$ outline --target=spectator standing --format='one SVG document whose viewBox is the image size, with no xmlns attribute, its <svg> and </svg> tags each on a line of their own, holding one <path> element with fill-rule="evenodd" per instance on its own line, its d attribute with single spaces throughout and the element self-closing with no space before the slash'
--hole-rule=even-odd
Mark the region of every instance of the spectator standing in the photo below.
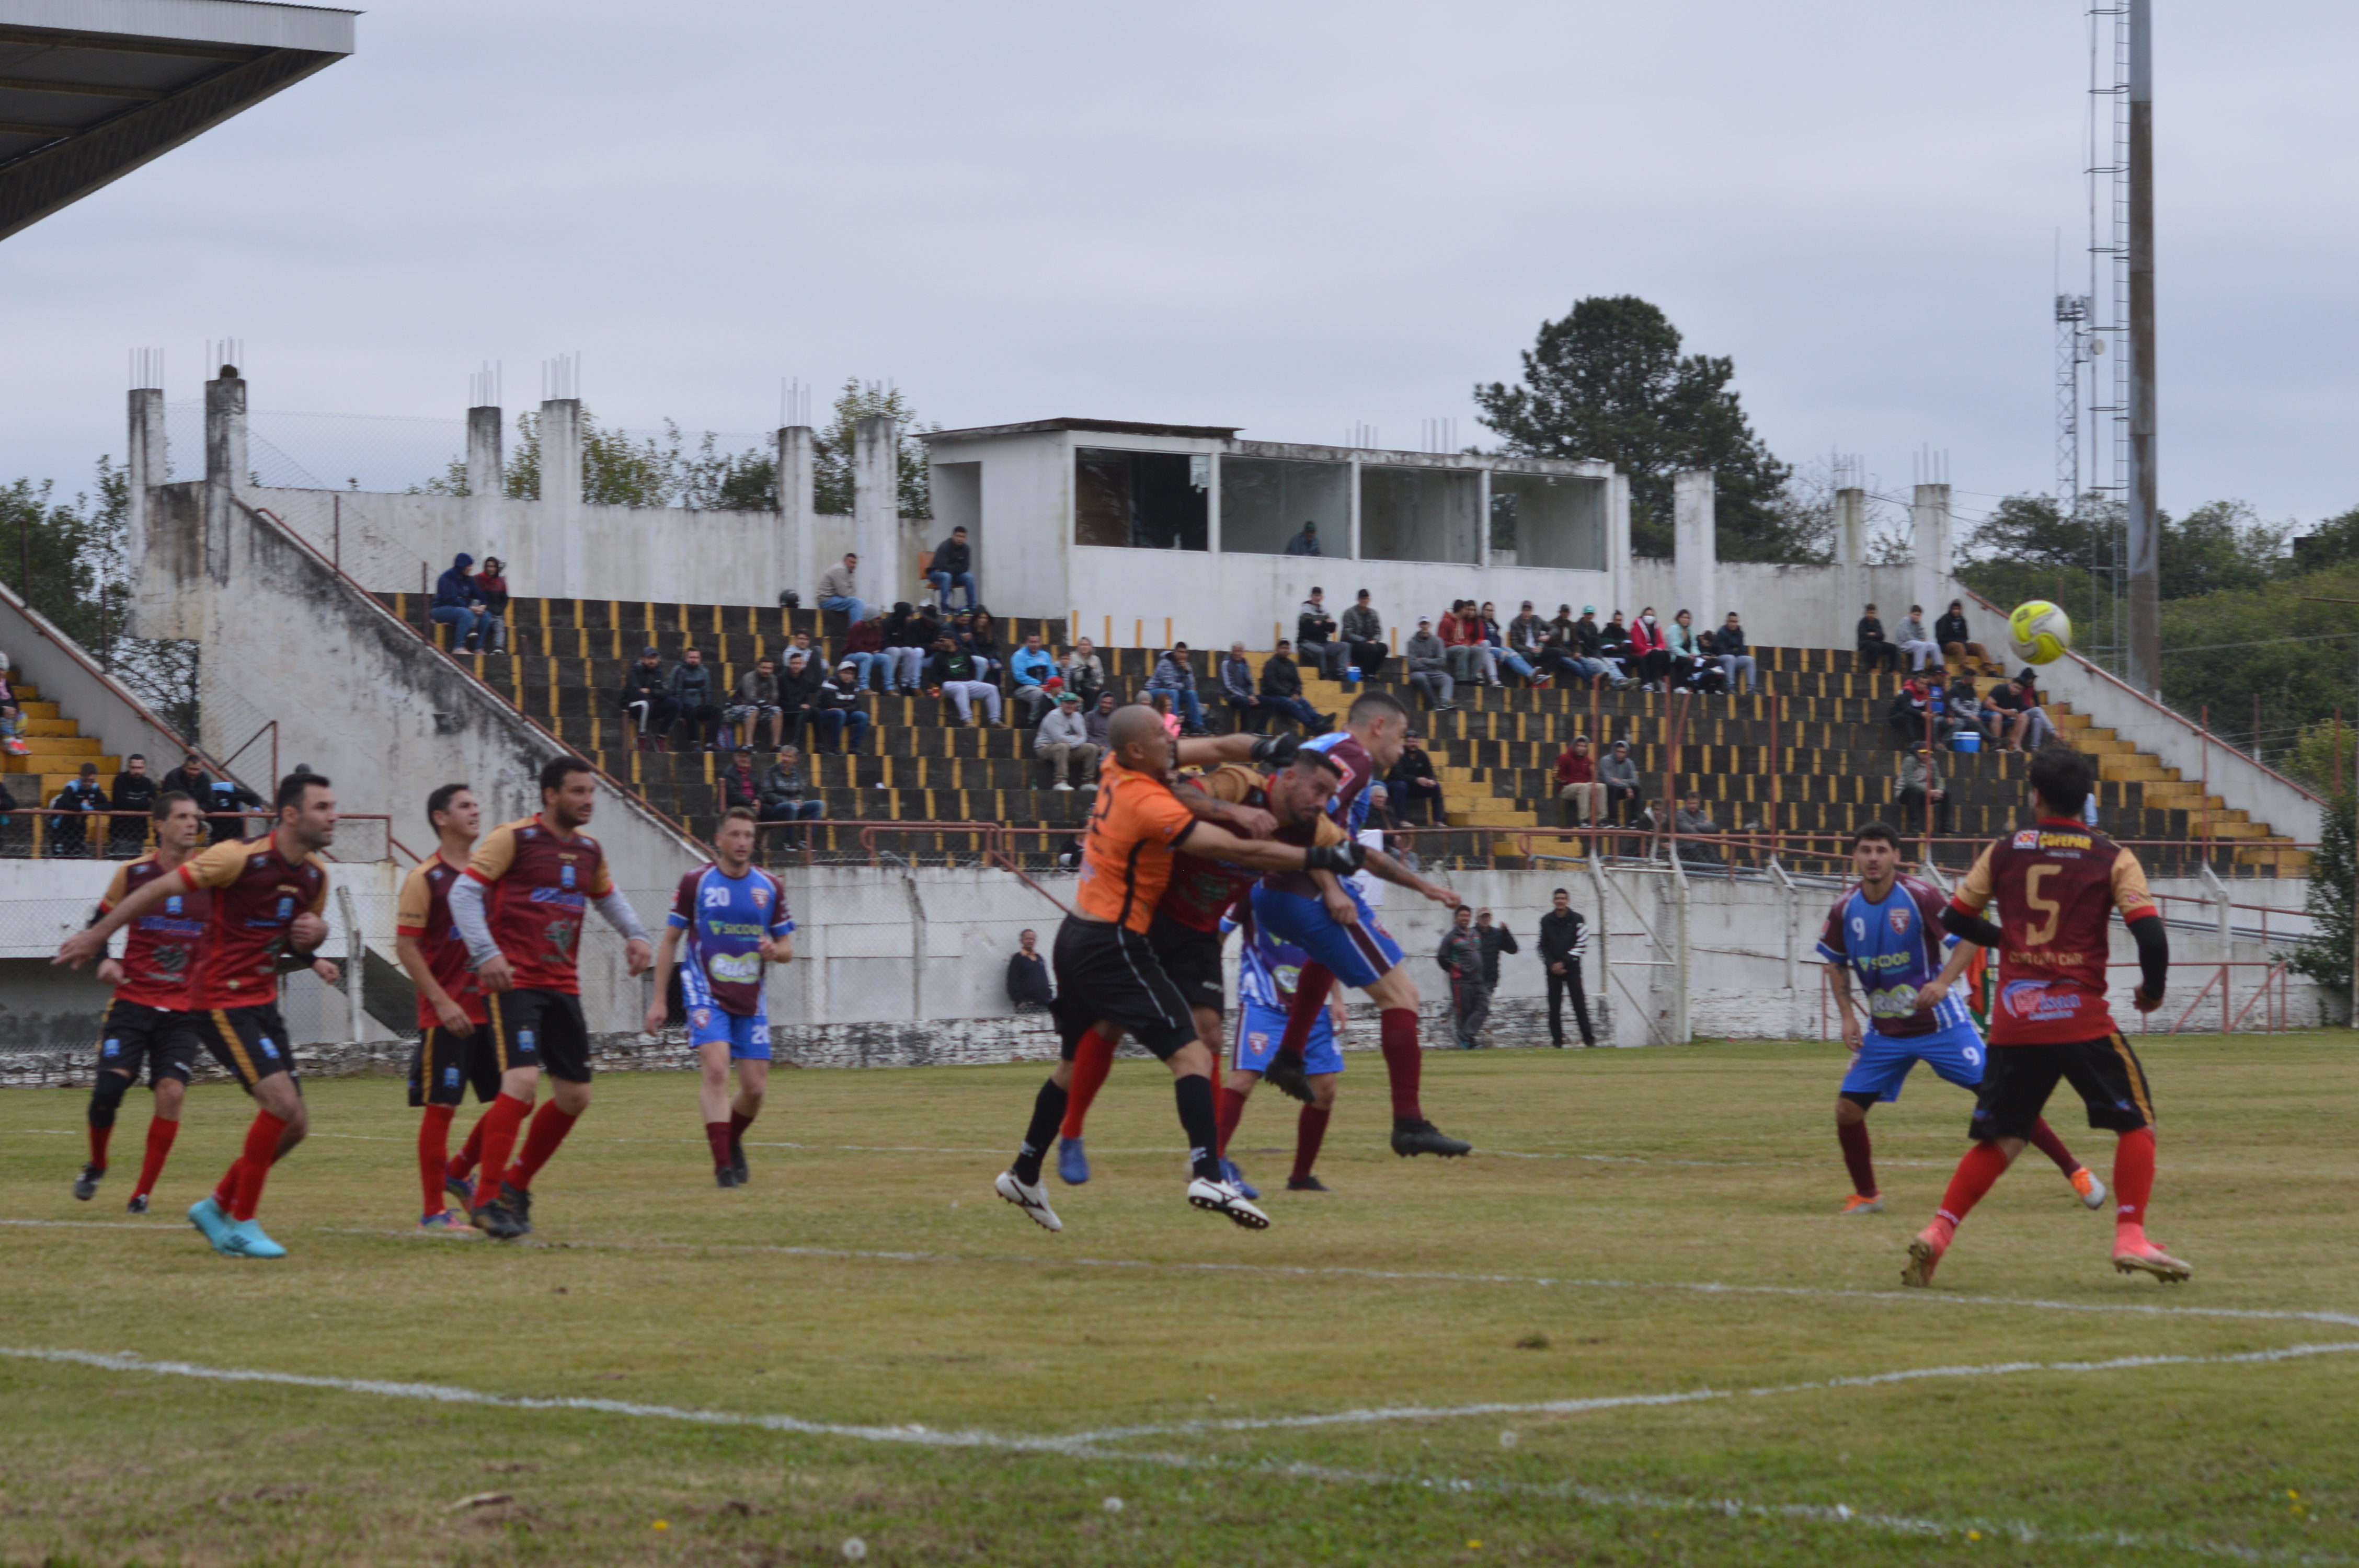
<svg viewBox="0 0 2359 1568">
<path fill-rule="evenodd" d="M 1690 791 L 1674 816 L 1674 830 L 1680 838 L 1676 841 L 1676 851 L 1683 863 L 1717 868 L 1723 864 L 1721 848 L 1716 841 L 1721 829 L 1701 800 L 1700 793 Z"/>
<path fill-rule="evenodd" d="M 664 748 L 679 712 L 661 667 L 659 649 L 651 645 L 645 647 L 639 660 L 625 669 L 618 703 L 632 718 L 641 744 Z"/>
<path fill-rule="evenodd" d="M 1606 755 L 1599 760 L 1597 765 L 1598 779 L 1604 786 L 1608 817 L 1616 825 L 1627 825 L 1631 819 L 1639 786 L 1637 765 L 1629 753 L 1629 743 L 1625 741 L 1614 741 Z"/>
<path fill-rule="evenodd" d="M 795 746 L 784 746 L 763 777 L 759 818 L 764 823 L 777 822 L 789 825 L 782 836 L 787 848 L 799 849 L 804 846 L 800 823 L 817 820 L 823 815 L 822 801 L 812 796 L 799 765 L 799 755 Z"/>
<path fill-rule="evenodd" d="M 1061 694 L 1055 708 L 1042 721 L 1036 731 L 1035 752 L 1049 763 L 1055 791 L 1070 791 L 1074 788 L 1073 774 L 1078 765 L 1081 787 L 1086 792 L 1094 791 L 1101 750 L 1089 740 L 1089 731 L 1082 715 L 1078 697 L 1070 691 Z"/>
<path fill-rule="evenodd" d="M 1016 651 L 1009 661 L 1010 694 L 1017 707 L 1017 720 L 1022 727 L 1034 729 L 1055 705 L 1055 696 L 1044 683 L 1058 676 L 1059 668 L 1055 656 L 1045 648 L 1040 633 L 1027 633 L 1022 647 Z"/>
<path fill-rule="evenodd" d="M 1416 733 L 1405 735 L 1402 752 L 1385 780 L 1395 817 L 1402 824 L 1413 826 L 1441 826 L 1444 818 L 1444 791 L 1429 754 L 1423 750 Z"/>
<path fill-rule="evenodd" d="M 1886 637 L 1884 626 L 1877 615 L 1875 604 L 1870 603 L 1856 626 L 1856 647 L 1870 670 L 1882 667 L 1898 671 L 1900 650 Z"/>
<path fill-rule="evenodd" d="M 1340 682 L 1344 678 L 1350 652 L 1337 638 L 1337 622 L 1325 611 L 1322 589 L 1314 586 L 1298 613 L 1297 646 L 1302 658 L 1317 662 L 1327 678 Z"/>
<path fill-rule="evenodd" d="M 752 750 L 760 725 L 766 720 L 770 727 L 770 751 L 775 752 L 783 741 L 780 685 L 774 661 L 766 657 L 758 660 L 754 669 L 740 677 L 732 704 L 723 712 L 733 750 Z M 734 803 L 753 806 L 758 802 L 745 801 Z"/>
<path fill-rule="evenodd" d="M 1185 731 L 1199 734 L 1207 732 L 1201 705 L 1196 688 L 1190 649 L 1184 642 L 1179 642 L 1158 659 L 1146 689 L 1150 694 L 1168 695 L 1183 721 Z"/>
<path fill-rule="evenodd" d="M 1488 1015 L 1488 993 L 1482 982 L 1484 952 L 1481 939 L 1475 931 L 1473 907 L 1462 904 L 1455 913 L 1452 924 L 1445 929 L 1437 952 L 1437 962 L 1449 978 L 1454 1039 L 1459 1049 L 1471 1050 L 1479 1048 L 1479 1033 Z"/>
<path fill-rule="evenodd" d="M 109 826 L 109 852 L 114 859 L 135 858 L 144 847 L 147 827 L 160 792 L 154 778 L 148 774 L 145 755 L 134 753 L 126 757 L 111 795 L 116 813 L 138 813 L 138 816 L 116 816 Z"/>
<path fill-rule="evenodd" d="M 1262 707 L 1268 714 L 1291 719 L 1308 735 L 1322 733 L 1333 724 L 1333 716 L 1319 714 L 1303 697 L 1299 670 L 1290 656 L 1288 644 L 1282 639 L 1270 659 L 1265 662 L 1259 679 L 1258 695 Z"/>
<path fill-rule="evenodd" d="M 1951 815 L 1950 795 L 1937 759 L 1931 748 L 1921 744 L 1901 754 L 1897 802 L 1906 832 L 1921 829 L 1927 818 L 1927 806 L 1931 805 L 1935 835 L 1945 838 L 1951 836 Z"/>
<path fill-rule="evenodd" d="M 1561 806 L 1561 820 L 1564 827 L 1592 827 L 1607 816 L 1606 789 L 1597 779 L 1596 761 L 1592 755 L 1590 739 L 1584 734 L 1576 734 L 1555 761 L 1554 776 Z"/>
<path fill-rule="evenodd" d="M 1094 703 L 1088 706 L 1083 716 L 1087 741 L 1097 748 L 1102 758 L 1111 750 L 1110 734 L 1111 719 L 1118 706 L 1115 694 L 1107 690 L 1099 694 Z"/>
<path fill-rule="evenodd" d="M 1553 1045 L 1560 1049 L 1566 1044 L 1561 1012 L 1562 1002 L 1569 991 L 1584 1048 L 1596 1044 L 1588 1011 L 1581 968 L 1590 940 L 1584 918 L 1571 907 L 1569 891 L 1560 887 L 1552 893 L 1552 908 L 1538 923 L 1538 949 L 1546 975 L 1549 1028 Z"/>
<path fill-rule="evenodd" d="M 1477 912 L 1475 932 L 1481 946 L 1484 1015 L 1487 1020 L 1500 980 L 1501 956 L 1520 953 L 1516 940 L 1504 923 L 1495 923 L 1492 910 L 1483 909 Z"/>
<path fill-rule="evenodd" d="M 1372 679 L 1390 655 L 1381 618 L 1372 605 L 1370 591 L 1364 589 L 1358 590 L 1355 604 L 1343 612 L 1339 632 L 1348 653 L 1348 665 L 1359 668 L 1364 679 Z"/>
<path fill-rule="evenodd" d="M 684 650 L 680 662 L 673 665 L 665 687 L 675 707 L 679 721 L 688 726 L 691 751 L 712 751 L 723 710 L 714 698 L 717 695 L 712 669 L 704 665 L 701 649 L 690 647 Z"/>
<path fill-rule="evenodd" d="M 1067 687 L 1079 697 L 1085 712 L 1094 708 L 1105 688 L 1106 679 L 1105 671 L 1091 640 L 1085 637 L 1080 639 L 1060 665 L 1060 673 Z"/>
<path fill-rule="evenodd" d="M 821 576 L 816 591 L 818 606 L 821 611 L 833 611 L 844 613 L 851 623 L 866 618 L 867 608 L 857 596 L 856 575 L 859 558 L 856 553 L 846 553 L 839 565 L 831 568 Z"/>
<path fill-rule="evenodd" d="M 92 852 L 86 814 L 109 810 L 110 800 L 98 780 L 97 764 L 83 762 L 76 777 L 62 787 L 49 804 L 53 812 L 48 828 L 50 858 L 82 858 Z"/>
<path fill-rule="evenodd" d="M 1730 611 L 1718 634 L 1717 654 L 1729 692 L 1733 695 L 1738 691 L 1737 680 L 1740 670 L 1744 677 L 1743 692 L 1748 696 L 1756 687 L 1757 665 L 1736 611 Z"/>
<path fill-rule="evenodd" d="M 473 564 L 473 557 L 462 551 L 455 556 L 452 566 L 438 578 L 429 611 L 431 622 L 452 626 L 451 653 L 473 652 L 481 607 L 469 569 Z"/>
<path fill-rule="evenodd" d="M 1233 712 L 1235 732 L 1257 731 L 1261 727 L 1263 703 L 1256 689 L 1254 672 L 1246 657 L 1243 641 L 1234 641 L 1217 669 L 1223 702 Z M 1285 645 L 1281 641 L 1279 654 L 1283 654 Z"/>
<path fill-rule="evenodd" d="M 1922 606 L 1912 604 L 1900 630 L 1898 650 L 1911 659 L 1911 672 L 1921 672 L 1929 662 L 1942 662 L 1942 649 L 1928 632 L 1923 621 Z"/>
<path fill-rule="evenodd" d="M 893 689 L 893 661 L 885 645 L 884 623 L 881 612 L 872 611 L 867 617 L 851 625 L 842 646 L 842 658 L 853 667 L 859 689 Z"/>
<path fill-rule="evenodd" d="M 1972 640 L 1962 600 L 1952 599 L 1946 613 L 1935 622 L 1934 638 L 1942 647 L 1945 662 L 1954 660 L 1969 674 L 1974 673 L 1976 666 L 1986 672 L 1992 668 L 1992 662 L 1983 645 Z"/>
<path fill-rule="evenodd" d="M 915 613 L 907 601 L 896 602 L 892 614 L 882 626 L 889 684 L 879 689 L 897 689 L 906 695 L 916 695 L 923 682 L 925 664 L 936 642 L 937 631 L 930 620 Z"/>
<path fill-rule="evenodd" d="M 966 606 L 972 611 L 977 605 L 977 583 L 973 574 L 967 530 L 963 525 L 953 527 L 949 537 L 936 546 L 926 576 L 935 590 L 937 604 L 946 612 L 950 608 L 950 594 L 953 588 L 963 589 Z"/>
<path fill-rule="evenodd" d="M 983 678 L 972 654 L 959 648 L 953 635 L 946 631 L 938 637 L 926 666 L 926 682 L 939 695 L 949 698 L 961 723 L 975 728 L 973 704 L 979 700 L 984 705 L 988 724 L 1002 725 L 1000 691 Z"/>
<path fill-rule="evenodd" d="M 1020 933 L 1018 949 L 1009 959 L 1005 986 L 1010 1001 L 1018 1014 L 1045 1012 L 1053 1003 L 1054 994 L 1049 965 L 1037 949 L 1037 932 L 1027 928 Z"/>
<path fill-rule="evenodd" d="M 508 653 L 509 589 L 504 576 L 504 564 L 496 557 L 486 557 L 473 579 L 474 595 L 481 607 L 476 637 L 481 650 L 496 655 Z"/>
<path fill-rule="evenodd" d="M 1449 672 L 1448 648 L 1434 633 L 1431 620 L 1419 618 L 1415 633 L 1408 640 L 1404 651 L 1410 685 L 1424 693 L 1430 708 L 1437 712 L 1454 710 L 1454 679 Z"/>
<path fill-rule="evenodd" d="M 839 755 L 864 750 L 864 738 L 871 726 L 871 718 L 861 705 L 856 666 L 848 659 L 838 667 L 832 680 L 823 681 L 819 688 L 817 719 L 833 736 Z"/>
<path fill-rule="evenodd" d="M 1323 553 L 1317 533 L 1317 525 L 1314 520 L 1306 520 L 1300 530 L 1288 541 L 1283 553 L 1290 557 L 1321 557 Z"/>
</svg>

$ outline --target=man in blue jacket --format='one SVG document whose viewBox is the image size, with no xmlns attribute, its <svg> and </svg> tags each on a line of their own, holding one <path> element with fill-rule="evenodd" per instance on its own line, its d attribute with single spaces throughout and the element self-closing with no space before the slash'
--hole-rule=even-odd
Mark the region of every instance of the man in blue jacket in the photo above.
<svg viewBox="0 0 2359 1568">
<path fill-rule="evenodd" d="M 452 653 L 473 651 L 483 605 L 468 569 L 473 565 L 473 557 L 463 552 L 455 556 L 452 567 L 439 577 L 429 611 L 431 622 L 453 625 Z"/>
</svg>

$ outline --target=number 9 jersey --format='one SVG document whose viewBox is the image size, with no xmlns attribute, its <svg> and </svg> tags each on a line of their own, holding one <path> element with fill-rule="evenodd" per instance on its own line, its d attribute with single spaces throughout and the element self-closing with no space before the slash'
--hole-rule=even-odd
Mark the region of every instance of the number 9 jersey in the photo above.
<svg viewBox="0 0 2359 1568">
<path fill-rule="evenodd" d="M 1982 854 L 1952 899 L 1953 908 L 1979 915 L 1994 899 L 2000 904 L 2001 947 L 1998 993 L 1989 1036 L 1994 1045 L 2067 1044 L 2102 1038 L 2115 1031 L 2106 995 L 2110 914 L 2118 908 L 2126 924 L 2160 917 L 2134 853 L 2074 819 L 2050 817 L 1995 840 Z"/>
</svg>

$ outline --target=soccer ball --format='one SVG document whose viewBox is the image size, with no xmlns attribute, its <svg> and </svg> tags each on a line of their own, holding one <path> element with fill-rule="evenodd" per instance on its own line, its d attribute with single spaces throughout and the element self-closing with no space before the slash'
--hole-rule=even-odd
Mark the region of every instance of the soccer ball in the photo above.
<svg viewBox="0 0 2359 1568">
<path fill-rule="evenodd" d="M 2037 665 L 2049 664 L 2061 657 L 2071 647 L 2071 625 L 2067 612 L 2055 603 L 2035 600 L 2017 606 L 2009 616 L 2008 629 L 2012 650 L 2017 659 Z"/>
</svg>

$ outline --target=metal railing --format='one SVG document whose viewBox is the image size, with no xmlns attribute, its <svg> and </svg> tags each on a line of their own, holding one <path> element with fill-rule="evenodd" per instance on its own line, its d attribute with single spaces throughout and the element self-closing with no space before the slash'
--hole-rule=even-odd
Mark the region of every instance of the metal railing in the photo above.
<svg viewBox="0 0 2359 1568">
<path fill-rule="evenodd" d="M 155 849 L 154 818 L 149 811 L 89 810 L 48 806 L 0 811 L 0 859 L 82 860 L 129 860 Z M 389 816 L 378 814 L 339 814 L 339 828 L 361 828 L 360 837 L 345 834 L 327 851 L 327 858 L 356 864 L 393 859 L 396 852 L 409 854 L 392 835 Z M 276 813 L 261 810 L 206 813 L 207 843 L 257 838 L 276 824 Z"/>
</svg>

